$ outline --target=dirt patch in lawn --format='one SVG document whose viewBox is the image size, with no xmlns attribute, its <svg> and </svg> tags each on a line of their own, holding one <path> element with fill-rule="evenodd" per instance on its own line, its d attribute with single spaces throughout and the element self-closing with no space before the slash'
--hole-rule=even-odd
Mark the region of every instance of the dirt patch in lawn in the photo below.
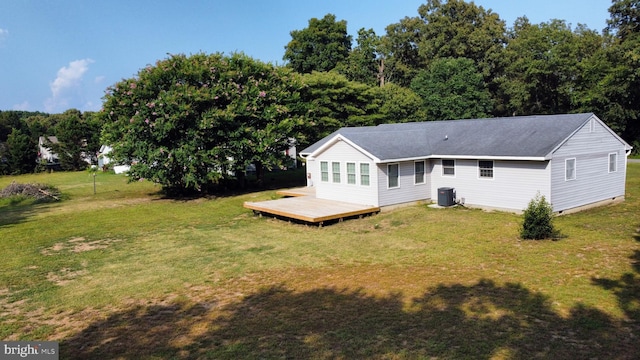
<svg viewBox="0 0 640 360">
<path fill-rule="evenodd" d="M 56 272 L 50 272 L 46 275 L 47 280 L 59 286 L 64 286 L 78 277 L 85 275 L 89 272 L 84 269 L 75 270 L 68 268 L 63 268 Z"/>
<path fill-rule="evenodd" d="M 123 241 L 119 239 L 112 239 L 88 240 L 84 237 L 74 237 L 65 242 L 57 243 L 50 247 L 44 249 L 40 252 L 47 257 L 64 251 L 76 253 L 108 248 L 111 244 Z"/>
</svg>

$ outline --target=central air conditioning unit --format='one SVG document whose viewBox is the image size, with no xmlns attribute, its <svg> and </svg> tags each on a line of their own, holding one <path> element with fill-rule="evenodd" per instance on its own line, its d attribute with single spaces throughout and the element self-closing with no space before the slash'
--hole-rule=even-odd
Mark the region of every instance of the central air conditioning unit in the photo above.
<svg viewBox="0 0 640 360">
<path fill-rule="evenodd" d="M 438 205 L 440 206 L 447 207 L 455 205 L 455 192 L 454 188 L 446 187 L 440 187 L 442 188 L 438 188 Z"/>
</svg>

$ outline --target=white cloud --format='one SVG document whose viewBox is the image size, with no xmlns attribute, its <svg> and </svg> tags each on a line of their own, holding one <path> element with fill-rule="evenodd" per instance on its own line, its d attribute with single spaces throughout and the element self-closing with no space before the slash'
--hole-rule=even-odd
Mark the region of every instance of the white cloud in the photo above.
<svg viewBox="0 0 640 360">
<path fill-rule="evenodd" d="M 94 82 L 95 84 L 99 84 L 103 83 L 106 78 L 106 76 L 97 76 L 96 78 L 95 76 Z"/>
<path fill-rule="evenodd" d="M 28 101 L 21 102 L 23 103 L 13 105 L 13 108 L 11 109 L 18 111 L 26 111 L 30 110 L 31 107 Z"/>
<path fill-rule="evenodd" d="M 96 104 L 95 102 L 91 101 L 87 101 L 82 107 L 80 110 L 84 112 L 85 111 L 98 111 L 101 109 L 102 105 L 101 103 Z"/>
<path fill-rule="evenodd" d="M 70 62 L 69 65 L 58 70 L 57 75 L 54 81 L 50 83 L 50 87 L 52 95 L 53 96 L 45 101 L 45 108 L 47 112 L 53 112 L 57 110 L 67 110 L 63 108 L 68 106 L 70 98 L 74 95 L 74 91 L 79 89 L 82 83 L 82 78 L 89 68 L 89 64 L 95 62 L 91 59 L 83 59 Z"/>
<path fill-rule="evenodd" d="M 9 33 L 10 32 L 6 29 L 0 28 L 0 45 L 2 45 L 2 44 L 7 37 L 8 39 Z"/>
<path fill-rule="evenodd" d="M 53 97 L 55 98 L 68 89 L 78 86 L 84 74 L 88 69 L 88 65 L 94 61 L 90 59 L 83 59 L 81 60 L 77 60 L 70 62 L 68 67 L 62 67 L 58 72 L 56 78 L 50 85 Z"/>
</svg>

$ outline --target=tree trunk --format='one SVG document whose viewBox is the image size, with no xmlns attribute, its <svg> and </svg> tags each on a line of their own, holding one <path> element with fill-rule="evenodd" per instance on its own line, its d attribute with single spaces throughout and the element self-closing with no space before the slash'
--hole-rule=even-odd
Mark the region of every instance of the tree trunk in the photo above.
<svg viewBox="0 0 640 360">
<path fill-rule="evenodd" d="M 379 80 L 379 83 L 380 87 L 384 87 L 385 83 L 384 68 L 384 58 L 380 58 L 380 63 L 378 67 L 378 72 L 377 76 Z"/>
</svg>

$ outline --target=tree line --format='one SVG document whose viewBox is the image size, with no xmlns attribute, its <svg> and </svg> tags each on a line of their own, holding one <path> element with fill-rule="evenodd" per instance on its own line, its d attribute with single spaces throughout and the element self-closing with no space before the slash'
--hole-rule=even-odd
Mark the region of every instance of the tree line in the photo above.
<svg viewBox="0 0 640 360">
<path fill-rule="evenodd" d="M 285 66 L 264 63 L 240 53 L 228 55 L 216 54 L 172 55 L 140 70 L 137 75 L 107 88 L 102 111 L 84 114 L 74 109 L 58 115 L 0 111 L 0 173 L 30 172 L 35 169 L 34 141 L 41 135 L 57 135 L 65 168 L 76 169 L 85 166 L 74 153 L 95 154 L 101 143 L 113 145 L 115 160 L 132 164 L 130 179 L 147 178 L 159 183 L 167 190 L 199 192 L 227 180 L 242 181 L 245 168 L 252 163 L 258 171 L 284 166 L 284 152 L 294 138 L 301 149 L 343 126 L 359 126 L 398 122 L 441 120 L 537 114 L 594 112 L 637 150 L 640 146 L 640 8 L 638 0 L 613 0 L 606 28 L 600 33 L 580 24 L 574 27 L 559 19 L 534 25 L 524 16 L 508 27 L 498 14 L 465 0 L 430 0 L 418 8 L 418 16 L 405 18 L 386 27 L 386 35 L 379 36 L 371 29 L 360 29 L 355 40 L 347 33 L 347 22 L 329 14 L 320 19 L 310 19 L 307 28 L 291 31 L 291 41 L 284 47 Z"/>
<path fill-rule="evenodd" d="M 38 146 L 40 137 L 47 138 L 51 136 L 57 137 L 58 143 L 45 143 L 58 157 L 61 170 L 80 170 L 89 165 L 85 159 L 97 163 L 97 152 L 101 146 L 100 135 L 102 124 L 100 119 L 95 112 L 81 112 L 75 109 L 71 109 L 59 114 L 48 114 L 40 112 L 16 111 L 0 111 L 0 175 L 31 173 L 35 171 L 45 170 L 48 165 L 44 159 L 41 160 Z"/>
</svg>

